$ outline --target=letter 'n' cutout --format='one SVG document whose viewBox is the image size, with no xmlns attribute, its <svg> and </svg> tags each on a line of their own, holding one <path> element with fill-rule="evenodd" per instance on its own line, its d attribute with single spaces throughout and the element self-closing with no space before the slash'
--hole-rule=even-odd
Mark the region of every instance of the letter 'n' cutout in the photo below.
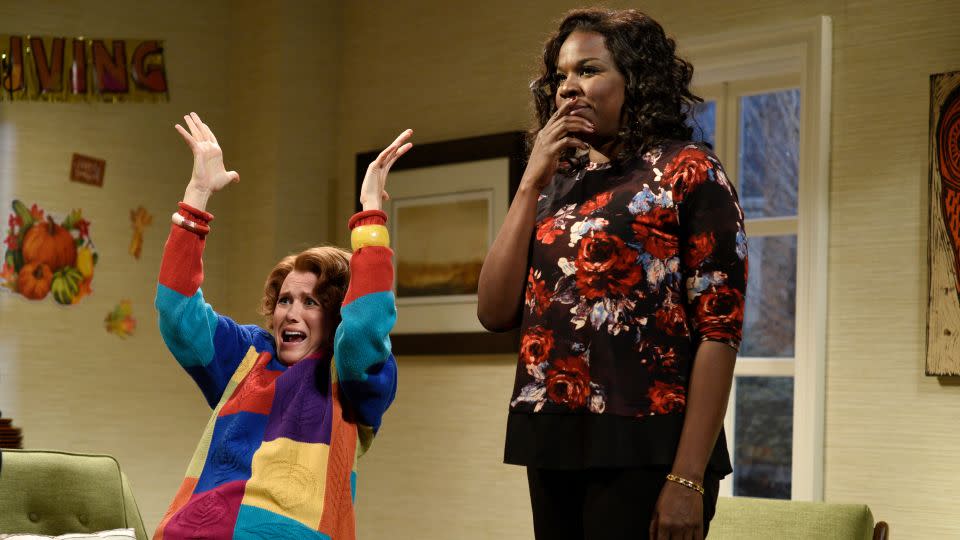
<svg viewBox="0 0 960 540">
<path fill-rule="evenodd" d="M 120 40 L 113 40 L 113 56 L 109 55 L 103 40 L 93 40 L 92 45 L 92 53 L 95 72 L 95 90 L 99 93 L 127 93 L 129 88 L 126 64 L 125 42 Z"/>
</svg>

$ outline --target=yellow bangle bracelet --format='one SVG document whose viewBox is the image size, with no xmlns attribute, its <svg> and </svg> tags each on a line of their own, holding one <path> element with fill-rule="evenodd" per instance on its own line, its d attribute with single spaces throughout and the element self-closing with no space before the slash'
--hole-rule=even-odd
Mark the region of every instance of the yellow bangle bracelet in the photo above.
<svg viewBox="0 0 960 540">
<path fill-rule="evenodd" d="M 706 494 L 704 488 L 699 484 L 695 482 L 678 476 L 671 473 L 666 475 L 666 479 L 673 482 L 677 483 L 683 486 L 696 491 L 702 495 Z"/>
<path fill-rule="evenodd" d="M 364 247 L 377 246 L 389 247 L 390 243 L 388 229 L 383 225 L 362 225 L 354 228 L 351 232 L 351 246 L 354 251 Z"/>
</svg>

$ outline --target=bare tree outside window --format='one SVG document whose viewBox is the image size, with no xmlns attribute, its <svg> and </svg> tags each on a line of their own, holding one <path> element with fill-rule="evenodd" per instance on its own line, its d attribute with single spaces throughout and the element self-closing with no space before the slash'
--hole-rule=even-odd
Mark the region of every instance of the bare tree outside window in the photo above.
<svg viewBox="0 0 960 540">
<path fill-rule="evenodd" d="M 792 469 L 793 377 L 738 377 L 736 384 L 734 471 L 733 495 L 782 499 L 791 499 Z"/>
<path fill-rule="evenodd" d="M 739 157 L 740 195 L 747 219 L 773 217 L 796 216 L 799 170 L 800 93 L 798 88 L 776 92 L 742 97 L 740 101 L 740 136 Z"/>
<path fill-rule="evenodd" d="M 771 357 L 790 358 L 794 357 L 797 252 L 796 235 L 778 236 L 749 236 L 749 221 L 746 225 L 748 237 L 749 274 L 747 287 L 743 337 L 740 353 L 742 357 Z"/>
<path fill-rule="evenodd" d="M 745 210 L 750 260 L 741 358 L 781 358 L 791 361 L 795 354 L 796 312 L 797 234 L 751 233 L 751 225 L 768 218 L 796 218 L 799 182 L 800 89 L 739 96 L 738 103 L 737 186 L 741 204 Z M 737 376 L 733 411 L 733 495 L 790 499 L 792 486 L 793 414 L 794 379 L 790 376 Z M 708 101 L 695 106 L 689 124 L 694 130 L 693 138 L 715 146 L 717 132 L 716 101 Z"/>
</svg>

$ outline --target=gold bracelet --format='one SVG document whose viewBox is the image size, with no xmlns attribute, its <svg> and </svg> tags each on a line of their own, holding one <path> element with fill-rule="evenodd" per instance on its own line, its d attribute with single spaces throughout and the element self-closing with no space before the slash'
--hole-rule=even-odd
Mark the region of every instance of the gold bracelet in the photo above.
<svg viewBox="0 0 960 540">
<path fill-rule="evenodd" d="M 362 225 L 354 228 L 351 232 L 351 241 L 352 249 L 355 251 L 363 247 L 374 246 L 378 246 L 389 247 L 390 243 L 388 229 L 383 225 Z"/>
<path fill-rule="evenodd" d="M 666 479 L 698 492 L 702 495 L 705 495 L 705 491 L 703 487 L 699 484 L 695 482 L 678 476 L 671 473 L 666 475 Z"/>
</svg>

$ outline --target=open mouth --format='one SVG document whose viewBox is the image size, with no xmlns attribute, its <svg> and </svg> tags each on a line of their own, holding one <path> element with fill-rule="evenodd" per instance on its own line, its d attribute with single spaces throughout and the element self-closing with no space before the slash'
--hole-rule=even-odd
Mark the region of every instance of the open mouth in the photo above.
<svg viewBox="0 0 960 540">
<path fill-rule="evenodd" d="M 298 331 L 284 330 L 281 335 L 281 339 L 283 343 L 298 343 L 304 341 L 306 338 L 306 333 Z"/>
</svg>

